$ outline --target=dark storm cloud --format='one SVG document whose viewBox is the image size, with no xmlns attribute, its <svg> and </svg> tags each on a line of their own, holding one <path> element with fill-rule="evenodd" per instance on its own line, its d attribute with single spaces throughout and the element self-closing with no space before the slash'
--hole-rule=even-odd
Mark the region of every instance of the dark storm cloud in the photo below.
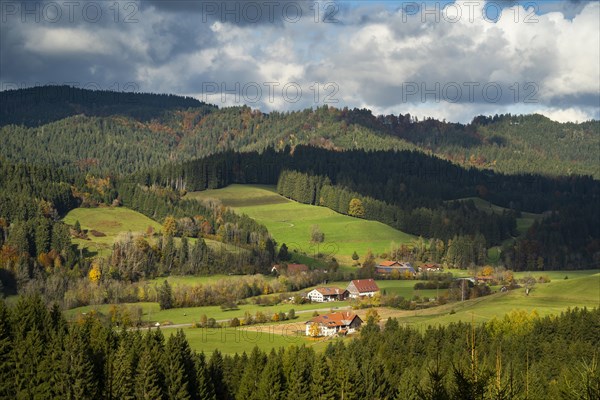
<svg viewBox="0 0 600 400">
<path fill-rule="evenodd" d="M 1 49 L 0 54 L 0 79 L 4 88 L 11 87 L 75 82 L 82 86 L 96 85 L 103 89 L 122 88 L 125 84 L 133 82 L 143 90 L 153 90 L 140 81 L 140 69 L 159 67 L 182 55 L 215 45 L 214 36 L 209 24 L 198 24 L 198 16 L 184 13 L 165 18 L 141 11 L 139 4 L 130 1 L 110 2 L 85 0 L 70 2 L 27 1 L 11 2 L 10 6 L 3 0 L 0 30 Z M 87 48 L 78 48 L 77 44 L 87 37 Z"/>
<path fill-rule="evenodd" d="M 205 24 L 216 21 L 239 25 L 264 24 L 282 24 L 286 22 L 294 22 L 301 18 L 312 18 L 315 13 L 315 1 L 308 0 L 193 0 L 141 0 L 142 9 L 151 7 L 161 11 L 177 14 L 184 13 L 189 13 L 197 15 L 198 20 Z"/>
</svg>

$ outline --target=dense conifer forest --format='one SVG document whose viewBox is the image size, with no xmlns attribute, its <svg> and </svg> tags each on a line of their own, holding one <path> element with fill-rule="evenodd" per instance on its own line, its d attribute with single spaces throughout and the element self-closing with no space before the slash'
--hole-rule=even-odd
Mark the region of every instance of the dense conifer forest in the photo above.
<svg viewBox="0 0 600 400">
<path fill-rule="evenodd" d="M 557 398 L 594 400 L 600 396 L 600 369 L 598 364 L 600 337 L 599 310 L 575 309 L 566 311 L 559 316 L 541 318 L 520 311 L 478 326 L 464 323 L 451 324 L 445 327 L 429 327 L 423 331 L 400 325 L 396 319 L 389 319 L 381 329 L 372 316 L 362 328 L 359 338 L 349 342 L 333 341 L 322 354 L 304 346 L 291 346 L 267 353 L 256 348 L 248 354 L 224 355 L 217 350 L 209 355 L 192 351 L 182 330 L 170 335 L 156 329 L 144 331 L 115 328 L 91 314 L 69 325 L 57 307 L 48 308 L 39 297 L 22 297 L 13 308 L 0 301 L 0 398 L 143 399 L 284 399 L 292 397 L 302 399 L 541 399 Z"/>
</svg>

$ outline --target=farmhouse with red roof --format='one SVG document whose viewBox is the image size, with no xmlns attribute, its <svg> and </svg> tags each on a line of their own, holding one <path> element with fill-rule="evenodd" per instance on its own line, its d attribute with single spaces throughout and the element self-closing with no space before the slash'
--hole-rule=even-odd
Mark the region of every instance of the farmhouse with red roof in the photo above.
<svg viewBox="0 0 600 400">
<path fill-rule="evenodd" d="M 416 276 L 416 272 L 412 266 L 410 262 L 386 261 L 381 261 L 376 268 L 376 273 L 383 275 L 388 275 L 395 271 L 400 274 L 408 274 L 412 276 Z"/>
<path fill-rule="evenodd" d="M 344 312 L 336 312 L 315 317 L 306 322 L 306 336 L 331 336 L 337 334 L 346 334 L 355 332 L 361 325 L 363 321 L 355 313 L 348 311 Z"/>
</svg>

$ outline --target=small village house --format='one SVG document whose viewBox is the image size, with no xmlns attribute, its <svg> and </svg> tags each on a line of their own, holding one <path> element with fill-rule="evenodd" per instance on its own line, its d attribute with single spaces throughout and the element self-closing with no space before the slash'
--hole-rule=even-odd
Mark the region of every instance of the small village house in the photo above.
<svg viewBox="0 0 600 400">
<path fill-rule="evenodd" d="M 399 275 L 403 275 L 408 274 L 413 277 L 417 274 L 410 262 L 387 261 L 383 261 L 377 265 L 376 269 L 376 273 L 383 275 L 389 275 L 396 271 Z"/>
<path fill-rule="evenodd" d="M 379 288 L 373 279 L 360 279 L 358 280 L 352 280 L 348 286 L 347 289 L 350 298 L 356 298 L 368 296 L 369 297 L 374 297 L 375 293 L 379 292 Z"/>
<path fill-rule="evenodd" d="M 315 317 L 306 322 L 306 336 L 332 336 L 338 334 L 344 334 L 352 333 L 358 330 L 363 322 L 355 313 L 348 311 L 344 312 L 336 312 Z"/>
<path fill-rule="evenodd" d="M 304 264 L 297 264 L 291 263 L 286 265 L 288 266 L 277 264 L 273 265 L 272 270 L 271 268 L 271 273 L 275 273 L 280 274 L 285 272 L 288 275 L 296 275 L 301 273 L 305 273 L 309 271 L 309 267 Z"/>
<path fill-rule="evenodd" d="M 443 270 L 443 269 L 439 264 L 429 263 L 425 263 L 427 264 L 422 264 L 419 268 L 420 272 L 439 272 Z"/>
<path fill-rule="evenodd" d="M 320 287 L 314 289 L 307 293 L 306 297 L 313 302 L 321 302 L 340 301 L 346 299 L 348 296 L 348 291 L 344 289 L 341 289 L 333 287 Z"/>
</svg>

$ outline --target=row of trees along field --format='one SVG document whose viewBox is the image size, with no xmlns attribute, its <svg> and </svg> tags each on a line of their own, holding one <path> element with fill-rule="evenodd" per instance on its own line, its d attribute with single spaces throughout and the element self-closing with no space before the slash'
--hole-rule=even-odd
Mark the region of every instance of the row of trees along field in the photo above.
<svg viewBox="0 0 600 400">
<path fill-rule="evenodd" d="M 273 112 L 266 114 L 245 106 L 220 109 L 191 98 L 167 95 L 84 90 L 65 86 L 50 86 L 17 90 L 8 90 L 0 93 L 0 138 L 5 145 L 0 150 L 0 154 L 15 162 L 33 162 L 97 174 L 126 173 L 224 151 L 263 151 L 270 146 L 281 150 L 286 146 L 309 145 L 338 150 L 414 150 L 435 155 L 466 167 L 489 168 L 499 172 L 514 174 L 526 173 L 560 175 L 580 174 L 600 177 L 596 156 L 600 140 L 597 134 L 600 122 L 558 123 L 540 115 L 513 115 L 477 116 L 468 124 L 453 123 L 429 118 L 421 120 L 408 114 L 375 116 L 367 109 L 338 109 L 327 106 L 292 112 Z"/>
<path fill-rule="evenodd" d="M 535 267 L 544 269 L 587 268 L 597 265 L 600 246 L 600 219 L 596 205 L 600 197 L 600 182 L 588 176 L 575 176 L 556 178 L 538 175 L 506 175 L 472 168 L 466 169 L 443 160 L 416 152 L 401 152 L 329 151 L 319 148 L 299 146 L 278 151 L 270 148 L 261 153 L 242 153 L 228 152 L 135 175 L 130 179 L 146 185 L 156 184 L 180 190 L 201 190 L 221 187 L 233 183 L 277 184 L 281 194 L 304 203 L 327 206 L 339 212 L 361 217 L 363 211 L 350 210 L 350 201 L 359 199 L 366 218 L 378 220 L 409 233 L 447 240 L 456 235 L 484 235 L 488 246 L 501 243 L 505 239 L 516 235 L 516 219 L 521 212 L 546 213 L 546 217 L 528 231 L 525 238 L 519 238 L 516 243 L 506 241 L 503 255 L 506 266 L 519 270 Z M 477 209 L 474 204 L 467 201 L 457 202 L 453 200 L 477 196 L 509 210 L 500 214 Z M 524 248 L 529 248 L 534 256 L 524 257 Z"/>
<path fill-rule="evenodd" d="M 454 323 L 444 327 L 430 327 L 423 331 L 401 325 L 394 319 L 389 319 L 382 328 L 374 315 L 368 319 L 355 339 L 350 341 L 332 341 L 321 354 L 309 347 L 293 345 L 266 353 L 255 347 L 249 354 L 223 355 L 216 349 L 210 356 L 192 351 L 182 330 L 167 335 L 160 330 L 137 331 L 113 329 L 91 314 L 72 324 L 67 324 L 58 307 L 48 310 L 38 297 L 24 297 L 11 309 L 0 301 L 0 394 L 1 398 L 146 399 L 229 399 L 246 400 L 295 398 L 300 399 L 517 399 L 597 399 L 600 395 L 600 369 L 598 365 L 598 345 L 600 341 L 600 311 L 581 309 L 568 310 L 559 316 L 541 318 L 522 312 L 509 313 L 502 319 L 476 326 L 463 323 Z"/>
</svg>

